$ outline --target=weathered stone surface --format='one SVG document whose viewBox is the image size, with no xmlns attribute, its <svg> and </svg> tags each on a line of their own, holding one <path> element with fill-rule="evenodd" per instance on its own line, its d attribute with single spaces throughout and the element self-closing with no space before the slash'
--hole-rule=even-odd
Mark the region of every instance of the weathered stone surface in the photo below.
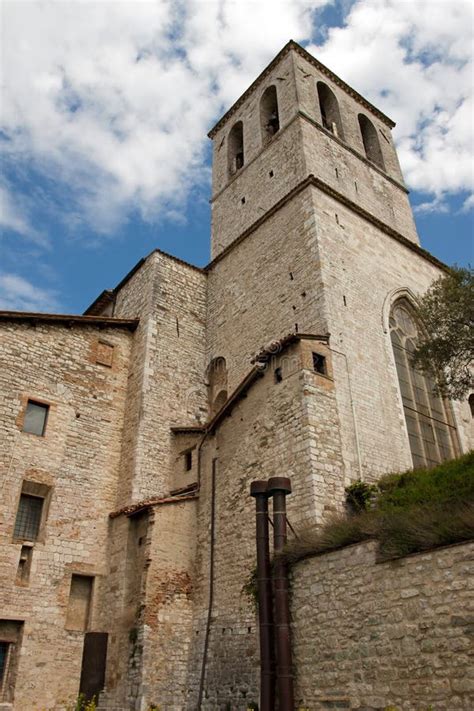
<svg viewBox="0 0 474 711">
<path fill-rule="evenodd" d="M 327 709 L 333 694 L 346 695 L 350 709 L 379 709 L 394 708 L 413 711 L 430 708 L 436 711 L 471 709 L 474 703 L 474 690 L 472 674 L 472 640 L 466 619 L 458 622 L 457 611 L 471 609 L 474 595 L 466 577 L 466 565 L 471 566 L 474 558 L 474 543 L 469 543 L 448 547 L 390 562 L 376 563 L 376 543 L 371 542 L 348 547 L 338 551 L 307 559 L 294 565 L 292 570 L 291 603 L 294 660 L 296 673 L 296 696 L 299 706 L 316 711 Z M 452 578 L 433 580 L 433 568 L 448 561 L 453 572 Z M 316 597 L 312 593 L 313 580 L 320 580 L 323 592 Z M 451 624 L 443 626 L 439 610 L 451 613 Z"/>
</svg>

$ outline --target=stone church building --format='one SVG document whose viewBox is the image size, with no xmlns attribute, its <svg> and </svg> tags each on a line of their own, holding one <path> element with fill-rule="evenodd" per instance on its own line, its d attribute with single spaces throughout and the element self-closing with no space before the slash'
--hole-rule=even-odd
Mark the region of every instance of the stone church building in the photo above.
<svg viewBox="0 0 474 711">
<path fill-rule="evenodd" d="M 438 463 L 471 449 L 469 403 L 449 403 L 433 394 L 432 384 L 410 367 L 409 353 L 417 337 L 416 300 L 447 268 L 420 246 L 391 133 L 394 122 L 298 45 L 291 40 L 208 134 L 213 143 L 212 218 L 212 261 L 202 269 L 157 250 L 140 260 L 115 288 L 104 290 L 82 315 L 0 312 L 0 459 L 2 490 L 0 506 L 0 709 L 38 711 L 68 709 L 80 691 L 100 691 L 101 710 L 243 709 L 258 698 L 258 627 L 255 610 L 241 589 L 255 565 L 254 504 L 248 493 L 251 480 L 291 476 L 293 491 L 287 502 L 294 529 L 322 523 L 344 506 L 344 488 L 354 480 L 375 481 L 385 472 Z"/>
</svg>

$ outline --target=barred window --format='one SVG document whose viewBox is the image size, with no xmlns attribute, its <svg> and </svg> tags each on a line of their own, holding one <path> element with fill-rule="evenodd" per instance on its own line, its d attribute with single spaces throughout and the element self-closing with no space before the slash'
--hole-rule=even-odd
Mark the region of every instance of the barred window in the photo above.
<svg viewBox="0 0 474 711">
<path fill-rule="evenodd" d="M 429 377 L 414 369 L 411 358 L 419 337 L 419 330 L 409 303 L 403 299 L 394 304 L 390 320 L 391 338 L 413 461 L 414 467 L 431 467 L 455 456 L 456 440 L 456 432 L 449 409 L 441 397 L 436 383 Z"/>
<path fill-rule="evenodd" d="M 44 498 L 21 493 L 14 529 L 14 538 L 23 540 L 34 541 L 38 538 L 42 515 Z"/>
</svg>

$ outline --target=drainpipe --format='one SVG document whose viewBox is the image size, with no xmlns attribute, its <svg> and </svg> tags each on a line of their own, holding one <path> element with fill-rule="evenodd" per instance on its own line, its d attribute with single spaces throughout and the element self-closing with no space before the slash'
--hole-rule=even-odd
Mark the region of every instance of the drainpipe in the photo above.
<svg viewBox="0 0 474 711">
<path fill-rule="evenodd" d="M 268 480 L 268 494 L 273 496 L 273 515 L 274 549 L 275 558 L 273 568 L 274 594 L 275 633 L 276 641 L 278 704 L 279 711 L 294 711 L 294 697 L 290 629 L 290 620 L 287 565 L 278 554 L 282 552 L 287 539 L 286 496 L 291 493 L 291 483 L 289 478 L 283 477 L 273 477 Z"/>
<path fill-rule="evenodd" d="M 260 711 L 274 711 L 275 705 L 274 650 L 273 621 L 270 556 L 269 551 L 269 530 L 267 481 L 257 480 L 250 484 L 250 495 L 255 498 L 256 510 L 256 535 L 257 569 L 258 606 L 259 618 L 260 660 Z"/>
<path fill-rule="evenodd" d="M 200 674 L 197 708 L 199 711 L 202 706 L 208 653 L 210 632 L 213 608 L 214 592 L 215 547 L 216 489 L 216 479 L 217 459 L 213 458 L 212 463 L 211 492 L 211 497 L 210 502 L 211 506 L 210 517 L 210 547 L 209 570 L 208 607 L 205 631 L 204 643 Z"/>
</svg>

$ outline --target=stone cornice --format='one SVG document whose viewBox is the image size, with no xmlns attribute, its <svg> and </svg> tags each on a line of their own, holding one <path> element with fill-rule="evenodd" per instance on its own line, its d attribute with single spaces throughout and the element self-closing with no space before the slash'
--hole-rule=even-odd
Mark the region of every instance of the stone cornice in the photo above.
<svg viewBox="0 0 474 711">
<path fill-rule="evenodd" d="M 445 272 L 449 272 L 450 268 L 427 251 L 367 211 L 320 179 L 311 174 L 299 183 L 263 215 L 245 230 L 205 267 L 206 271 L 210 270 L 236 247 L 277 212 L 287 203 L 308 187 L 313 186 L 338 201 L 395 240 Z"/>
<path fill-rule="evenodd" d="M 132 331 L 136 330 L 139 323 L 139 319 L 123 319 L 104 317 L 86 315 L 52 314 L 30 312 L 0 311 L 0 322 L 7 322 L 11 321 L 16 322 L 25 323 L 33 325 L 37 324 L 60 325 L 69 327 L 76 326 L 88 326 L 104 328 L 124 328 Z"/>
</svg>

